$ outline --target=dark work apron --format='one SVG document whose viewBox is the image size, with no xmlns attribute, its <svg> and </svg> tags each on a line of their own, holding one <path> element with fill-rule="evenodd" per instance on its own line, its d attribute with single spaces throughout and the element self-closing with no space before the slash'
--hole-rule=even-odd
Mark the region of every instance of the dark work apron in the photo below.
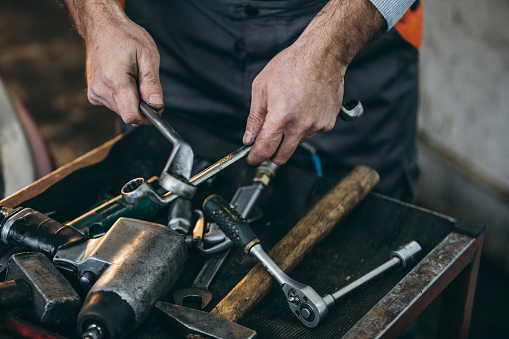
<svg viewBox="0 0 509 339">
<path fill-rule="evenodd" d="M 326 2 L 322 0 L 252 1 L 228 0 L 126 0 L 126 13 L 153 36 L 161 55 L 160 74 L 164 92 L 166 118 L 171 121 L 173 117 L 189 120 L 241 144 L 250 106 L 252 81 L 274 55 L 292 43 Z M 346 123 L 338 119 L 335 128 L 330 132 L 315 135 L 309 142 L 316 146 L 324 168 L 324 175 L 336 179 L 342 177 L 357 164 L 369 165 L 382 175 L 376 191 L 400 199 L 410 201 L 414 198 L 418 173 L 415 142 L 418 95 L 418 51 L 402 39 L 393 28 L 386 36 L 367 48 L 350 64 L 345 77 L 345 100 L 358 99 L 364 104 L 365 115 L 357 121 Z M 305 151 L 298 149 L 289 162 L 304 167 L 311 167 L 311 161 Z"/>
</svg>

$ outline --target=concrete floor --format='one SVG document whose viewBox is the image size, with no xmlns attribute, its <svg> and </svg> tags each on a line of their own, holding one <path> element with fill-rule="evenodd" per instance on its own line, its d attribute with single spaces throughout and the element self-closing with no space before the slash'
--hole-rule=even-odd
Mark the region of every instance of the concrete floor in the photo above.
<svg viewBox="0 0 509 339">
<path fill-rule="evenodd" d="M 79 36 L 72 30 L 65 11 L 53 0 L 2 0 L 0 6 L 0 76 L 8 87 L 18 95 L 33 117 L 49 149 L 56 168 L 61 166 L 112 138 L 115 134 L 115 123 L 116 115 L 105 108 L 89 105 L 86 96 L 84 70 L 84 46 Z M 507 316 L 506 306 L 509 301 L 509 292 L 507 286 L 509 274 L 498 269 L 497 264 L 483 260 L 481 264 L 479 283 L 472 321 L 470 338 L 509 338 L 509 332 L 505 323 Z M 418 322 L 416 337 L 422 339 L 435 337 L 435 328 L 439 303 L 437 302 L 428 309 Z"/>
</svg>

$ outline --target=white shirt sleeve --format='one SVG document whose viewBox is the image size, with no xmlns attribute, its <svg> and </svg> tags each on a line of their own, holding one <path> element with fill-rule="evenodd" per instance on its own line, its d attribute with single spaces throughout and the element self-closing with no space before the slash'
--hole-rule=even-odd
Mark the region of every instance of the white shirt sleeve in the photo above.
<svg viewBox="0 0 509 339">
<path fill-rule="evenodd" d="M 378 9 L 385 19 L 387 23 L 387 29 L 391 29 L 395 24 L 404 14 L 408 10 L 415 0 L 370 0 L 373 5 Z"/>
</svg>

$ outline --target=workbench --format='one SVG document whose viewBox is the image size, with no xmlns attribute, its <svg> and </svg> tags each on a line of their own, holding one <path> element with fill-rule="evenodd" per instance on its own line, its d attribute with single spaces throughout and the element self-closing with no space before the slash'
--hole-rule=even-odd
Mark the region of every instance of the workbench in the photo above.
<svg viewBox="0 0 509 339">
<path fill-rule="evenodd" d="M 310 285 L 320 294 L 329 293 L 344 286 L 388 260 L 390 252 L 400 245 L 415 239 L 422 246 L 423 252 L 419 262 L 411 269 L 387 273 L 347 296 L 331 310 L 325 322 L 315 329 L 305 328 L 290 312 L 279 288 L 275 289 L 239 323 L 257 331 L 262 338 L 357 338 L 374 337 L 393 338 L 402 333 L 432 301 L 443 293 L 438 336 L 446 338 L 467 338 L 482 246 L 484 226 L 474 221 L 448 217 L 371 192 L 289 275 L 296 280 Z M 119 194 L 122 186 L 131 179 L 138 177 L 148 178 L 159 175 L 170 154 L 171 146 L 153 126 L 142 126 L 124 136 L 119 136 L 13 195 L 2 200 L 0 204 L 8 207 L 25 206 L 48 214 L 54 219 L 64 223 L 74 219 L 95 206 Z M 268 251 L 306 213 L 317 199 L 314 192 L 320 178 L 308 171 L 285 165 L 279 169 L 271 187 L 264 193 L 259 207 L 263 212 L 263 218 L 252 226 L 261 239 L 263 247 Z M 218 138 L 181 121 L 171 121 L 172 125 L 193 148 L 196 157 L 216 161 L 240 146 Z M 199 188 L 193 202 L 197 208 L 210 193 L 217 193 L 230 200 L 237 186 L 248 184 L 255 170 L 243 161 L 239 161 Z M 256 263 L 255 259 L 235 247 L 209 288 L 213 294 L 212 304 L 217 304 L 244 276 Z M 162 326 L 155 317 L 151 317 L 133 334 L 132 338 L 152 338 L 171 337 L 171 330 Z M 190 251 L 187 266 L 174 289 L 189 287 L 205 260 L 204 256 Z M 164 208 L 153 221 L 165 220 Z M 73 331 L 61 333 L 67 337 L 74 337 Z M 164 300 L 172 302 L 171 293 Z"/>
</svg>

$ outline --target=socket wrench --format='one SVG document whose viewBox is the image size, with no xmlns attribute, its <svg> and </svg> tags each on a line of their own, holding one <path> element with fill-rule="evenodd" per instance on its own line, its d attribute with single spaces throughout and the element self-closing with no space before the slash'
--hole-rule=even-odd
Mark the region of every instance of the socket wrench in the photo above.
<svg viewBox="0 0 509 339">
<path fill-rule="evenodd" d="M 417 254 L 422 250 L 417 242 L 413 241 L 406 245 L 399 248 L 391 254 L 393 258 L 386 263 L 345 287 L 330 294 L 326 294 L 322 297 L 311 287 L 294 280 L 284 273 L 273 261 L 262 248 L 259 240 L 249 225 L 235 209 L 229 205 L 218 195 L 211 195 L 205 201 L 203 205 L 204 212 L 214 219 L 214 220 L 228 237 L 248 254 L 255 256 L 280 285 L 287 301 L 289 308 L 306 327 L 313 328 L 319 325 L 328 314 L 329 308 L 333 306 L 338 299 L 384 272 L 398 266 L 405 268 L 412 263 Z"/>
<path fill-rule="evenodd" d="M 228 254 L 233 243 L 218 228 L 217 232 L 221 232 L 226 239 L 218 245 L 214 246 L 216 248 L 220 247 L 221 251 L 212 253 L 205 263 L 191 287 L 176 291 L 173 296 L 174 302 L 178 305 L 183 306 L 185 301 L 200 299 L 200 308 L 205 309 L 212 299 L 212 294 L 208 289 L 209 285 L 215 276 Z M 264 187 L 268 186 L 274 176 L 278 166 L 274 164 L 271 161 L 267 160 L 257 167 L 256 173 L 252 185 L 239 187 L 231 201 L 231 203 L 242 216 L 246 217 L 250 214 Z"/>
</svg>

